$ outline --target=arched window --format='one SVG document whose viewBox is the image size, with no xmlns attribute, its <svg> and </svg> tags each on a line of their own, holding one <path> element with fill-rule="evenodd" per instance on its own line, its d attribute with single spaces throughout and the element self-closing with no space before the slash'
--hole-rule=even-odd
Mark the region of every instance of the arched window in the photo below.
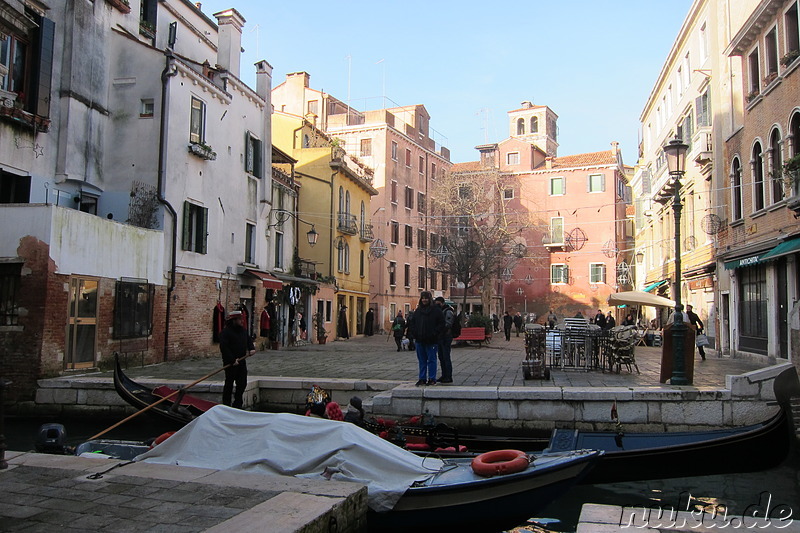
<svg viewBox="0 0 800 533">
<path fill-rule="evenodd" d="M 538 133 L 538 117 L 535 116 L 530 118 L 530 132 L 533 133 Z"/>
<path fill-rule="evenodd" d="M 350 214 L 351 210 L 351 203 L 350 192 L 346 190 L 345 195 L 345 213 Z"/>
<path fill-rule="evenodd" d="M 341 228 L 346 226 L 345 211 L 345 204 L 344 189 L 340 185 L 339 189 L 338 204 L 338 226 Z"/>
<path fill-rule="evenodd" d="M 781 201 L 784 197 L 783 165 L 781 149 L 781 136 L 779 131 L 776 127 L 773 131 L 770 137 L 769 154 L 771 177 L 772 201 L 774 203 Z"/>
<path fill-rule="evenodd" d="M 731 215 L 733 220 L 739 220 L 743 217 L 742 204 L 742 170 L 740 161 L 738 157 L 734 157 L 731 168 L 731 191 L 732 197 L 731 201 L 732 211 Z"/>
<path fill-rule="evenodd" d="M 764 176 L 763 153 L 760 142 L 756 142 L 753 148 L 751 161 L 753 184 L 753 211 L 758 211 L 764 209 L 765 205 L 765 187 Z"/>
<path fill-rule="evenodd" d="M 365 233 L 366 220 L 365 211 L 365 205 L 363 201 L 362 200 L 360 207 L 360 230 L 362 237 Z"/>
<path fill-rule="evenodd" d="M 800 156 L 800 113 L 795 113 L 791 119 L 789 129 L 789 136 L 787 137 L 789 148 L 787 148 L 787 157 L 790 152 L 792 157 Z M 800 194 L 800 176 L 796 175 L 791 176 L 792 186 L 792 194 L 796 195 Z"/>
<path fill-rule="evenodd" d="M 519 118 L 517 121 L 517 135 L 524 135 L 525 131 L 525 122 L 523 118 Z"/>
</svg>

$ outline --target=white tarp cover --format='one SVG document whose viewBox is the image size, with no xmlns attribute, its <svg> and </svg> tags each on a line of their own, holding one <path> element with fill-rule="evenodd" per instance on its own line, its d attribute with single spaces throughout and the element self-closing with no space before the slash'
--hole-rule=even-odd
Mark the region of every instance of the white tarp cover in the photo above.
<svg viewBox="0 0 800 533">
<path fill-rule="evenodd" d="M 326 469 L 335 472 L 330 479 L 357 482 L 368 486 L 368 505 L 375 511 L 390 511 L 413 481 L 424 479 L 442 467 L 442 461 L 431 458 L 422 458 L 400 448 L 377 436 L 350 423 L 289 414 L 277 414 L 249 412 L 218 405 L 194 420 L 165 441 L 135 459 L 143 462 L 323 479 L 321 475 Z"/>
<path fill-rule="evenodd" d="M 611 305 L 643 305 L 659 307 L 673 307 L 677 304 L 675 301 L 649 293 L 640 291 L 630 291 L 609 294 L 608 303 Z"/>
</svg>

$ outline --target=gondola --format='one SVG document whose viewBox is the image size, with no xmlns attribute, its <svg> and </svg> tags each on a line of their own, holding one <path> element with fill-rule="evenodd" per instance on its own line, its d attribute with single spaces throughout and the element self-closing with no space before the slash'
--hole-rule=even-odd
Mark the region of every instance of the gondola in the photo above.
<svg viewBox="0 0 800 533">
<path fill-rule="evenodd" d="M 525 459 L 513 473 L 486 477 L 477 473 L 471 458 L 443 459 L 416 456 L 353 424 L 297 415 L 249 412 L 218 405 L 135 460 L 142 462 L 235 471 L 242 473 L 293 476 L 306 479 L 354 481 L 367 485 L 368 524 L 371 531 L 500 531 L 520 524 L 560 496 L 588 472 L 602 454 L 598 451 L 584 450 L 561 453 L 528 455 L 518 452 Z M 230 438 L 235 433 L 237 446 L 230 446 Z M 223 454 L 207 452 L 220 449 L 228 450 Z"/>
<path fill-rule="evenodd" d="M 791 442 L 786 410 L 781 408 L 777 414 L 765 422 L 744 427 L 714 430 L 659 433 L 639 433 L 597 432 L 559 429 L 554 430 L 547 451 L 558 452 L 587 448 L 606 451 L 604 455 L 593 470 L 583 479 L 582 483 L 591 484 L 708 475 L 726 473 L 759 471 L 776 466 L 782 462 L 788 454 Z"/>
<path fill-rule="evenodd" d="M 217 403 L 178 392 L 174 395 L 147 411 L 153 415 L 173 423 L 177 426 L 182 426 L 214 407 Z M 117 392 L 127 403 L 139 410 L 143 409 L 151 405 L 176 391 L 164 385 L 152 389 L 137 383 L 124 374 L 117 356 L 115 361 L 114 380 L 114 385 Z"/>
</svg>

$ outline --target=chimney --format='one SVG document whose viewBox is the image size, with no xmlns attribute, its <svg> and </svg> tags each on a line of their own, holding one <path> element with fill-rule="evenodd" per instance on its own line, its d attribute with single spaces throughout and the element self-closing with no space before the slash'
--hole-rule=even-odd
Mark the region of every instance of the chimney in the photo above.
<svg viewBox="0 0 800 533">
<path fill-rule="evenodd" d="M 554 157 L 551 156 L 547 156 L 545 159 L 545 168 L 548 169 L 552 169 L 553 167 L 553 163 Z"/>
<path fill-rule="evenodd" d="M 533 107 L 532 102 L 530 101 L 523 101 L 521 104 L 522 108 L 525 109 L 529 109 Z"/>
<path fill-rule="evenodd" d="M 612 154 L 616 156 L 618 154 L 619 150 L 619 142 L 615 141 L 613 141 L 611 142 L 612 150 Z"/>
<path fill-rule="evenodd" d="M 286 84 L 294 90 L 309 88 L 310 84 L 310 74 L 301 70 L 300 72 L 290 73 L 286 75 Z"/>
<path fill-rule="evenodd" d="M 256 92 L 267 104 L 267 108 L 269 109 L 271 98 L 271 94 L 272 72 L 273 68 L 265 59 L 255 63 L 256 71 Z"/>
<path fill-rule="evenodd" d="M 241 51 L 242 29 L 246 21 L 236 9 L 231 8 L 214 14 L 217 19 L 218 25 L 218 53 L 217 64 L 238 78 L 240 77 L 240 61 Z"/>
</svg>

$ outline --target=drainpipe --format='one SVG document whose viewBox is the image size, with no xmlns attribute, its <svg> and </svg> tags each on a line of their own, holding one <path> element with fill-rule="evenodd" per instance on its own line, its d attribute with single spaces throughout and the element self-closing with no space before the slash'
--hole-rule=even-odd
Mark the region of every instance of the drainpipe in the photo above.
<svg viewBox="0 0 800 533">
<path fill-rule="evenodd" d="M 177 214 L 174 208 L 164 197 L 168 132 L 169 96 L 169 79 L 177 74 L 177 68 L 174 64 L 174 55 L 171 49 L 165 49 L 166 58 L 165 67 L 161 74 L 162 89 L 161 94 L 161 109 L 159 139 L 158 168 L 158 183 L 157 187 L 158 201 L 166 208 L 172 219 L 172 229 L 170 277 L 168 288 L 166 307 L 163 360 L 168 361 L 168 353 L 172 297 L 175 286 L 176 272 L 177 242 Z"/>
</svg>

